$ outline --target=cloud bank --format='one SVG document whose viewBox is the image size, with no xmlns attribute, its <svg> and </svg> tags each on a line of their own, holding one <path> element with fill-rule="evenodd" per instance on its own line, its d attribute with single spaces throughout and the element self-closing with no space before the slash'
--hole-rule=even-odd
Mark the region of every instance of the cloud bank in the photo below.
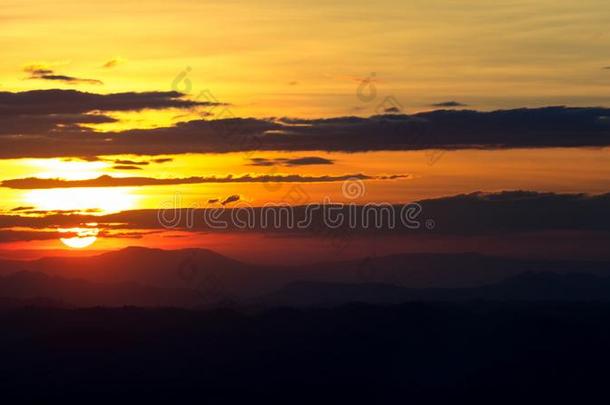
<svg viewBox="0 0 610 405">
<path fill-rule="evenodd" d="M 104 112 L 152 109 L 207 107 L 226 104 L 193 101 L 176 92 L 164 92 L 97 94 L 66 90 L 42 90 L 17 93 L 0 92 L 0 135 L 3 147 L 0 151 L 0 158 L 90 156 L 117 154 L 161 155 L 187 153 L 215 153 L 249 151 L 339 151 L 347 152 L 436 149 L 610 146 L 610 109 L 600 107 L 582 108 L 559 107 L 527 108 L 486 112 L 467 110 L 440 110 L 409 115 L 403 114 L 387 114 L 368 117 L 345 117 L 318 119 L 283 118 L 275 119 L 237 118 L 214 120 L 194 120 L 163 128 L 139 129 L 101 133 L 81 125 L 117 121 Z M 277 163 L 289 165 L 314 164 L 310 161 Z M 274 162 L 258 162 L 263 165 Z"/>
</svg>

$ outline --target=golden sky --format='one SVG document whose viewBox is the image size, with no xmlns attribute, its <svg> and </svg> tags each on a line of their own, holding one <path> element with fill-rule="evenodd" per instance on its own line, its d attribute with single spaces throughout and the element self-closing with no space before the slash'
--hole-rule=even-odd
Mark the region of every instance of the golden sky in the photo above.
<svg viewBox="0 0 610 405">
<path fill-rule="evenodd" d="M 482 111 L 555 105 L 593 107 L 610 105 L 610 8 L 605 0 L 550 0 L 528 1 L 451 0 L 311 1 L 131 1 L 0 1 L 0 93 L 17 93 L 32 90 L 69 89 L 106 95 L 125 92 L 178 91 L 190 100 L 228 103 L 207 117 L 205 107 L 70 111 L 94 120 L 79 125 L 106 134 L 122 130 L 160 128 L 203 118 L 253 117 L 260 122 L 278 122 L 280 117 L 319 118 L 350 116 L 367 117 L 387 111 L 389 96 L 400 114 L 456 107 Z M 52 158 L 35 158 L 24 154 L 0 159 L 0 181 L 35 179 L 78 181 L 106 176 L 163 179 L 202 177 L 228 178 L 272 176 L 335 177 L 334 181 L 310 181 L 299 183 L 310 201 L 346 201 L 340 180 L 346 176 L 367 175 L 366 190 L 358 202 L 399 203 L 479 191 L 532 190 L 539 192 L 603 194 L 610 190 L 610 164 L 607 143 L 582 143 L 570 148 L 559 141 L 556 147 L 537 148 L 516 142 L 513 149 L 489 144 L 484 149 L 475 144 L 441 153 L 427 150 L 371 149 L 367 152 L 319 148 L 223 153 L 174 153 L 166 142 L 167 154 L 150 156 L 88 152 L 87 156 L 56 155 Z M 237 195 L 244 202 L 259 206 L 269 202 L 284 201 L 292 183 L 227 182 L 188 184 L 74 188 L 0 187 L 0 210 L 7 215 L 43 215 L 26 211 L 93 210 L 99 215 L 122 211 L 156 208 L 179 195 L 181 206 L 199 207 Z M 1 246 L 58 248 L 58 240 L 11 241 L 7 244 Z M 37 133 L 0 133 L 12 142 L 32 139 L 35 151 Z M 80 227 L 61 230 L 76 233 L 74 244 L 96 239 Z M 607 125 L 608 113 L 588 115 L 595 125 Z M 286 161 L 313 158 L 328 162 L 293 166 Z M 62 124 L 45 134 L 53 139 L 55 129 L 69 131 L 71 126 Z M 124 243 L 105 240 L 96 244 L 105 248 Z M 253 164 L 257 157 L 273 164 Z M 52 112 L 41 119 L 55 119 L 58 113 Z M 576 140 L 581 134 L 578 130 L 568 135 Z M 186 139 L 194 133 L 175 133 Z M 11 226 L 10 231 L 33 230 Z M 57 226 L 41 230 L 57 231 Z"/>
<path fill-rule="evenodd" d="M 610 161 L 608 148 L 552 148 L 548 149 L 517 149 L 492 151 L 466 150 L 444 152 L 434 164 L 430 164 L 425 151 L 348 153 L 315 152 L 316 156 L 323 157 L 333 161 L 333 165 L 316 165 L 301 167 L 252 167 L 250 158 L 242 153 L 172 155 L 173 162 L 143 166 L 136 171 L 115 170 L 113 160 L 120 159 L 138 161 L 138 156 L 107 156 L 108 161 L 87 162 L 78 160 L 50 159 L 34 159 L 0 160 L 0 181 L 16 178 L 58 178 L 74 180 L 97 178 L 104 175 L 116 177 L 144 177 L 167 178 L 201 176 L 227 177 L 306 174 L 312 176 L 337 175 L 365 173 L 372 176 L 406 174 L 407 178 L 394 180 L 366 181 L 366 192 L 357 202 L 386 201 L 392 203 L 399 203 L 479 191 L 492 192 L 519 189 L 547 192 L 601 194 L 610 189 Z M 210 199 L 222 199 L 232 195 L 240 195 L 244 201 L 255 206 L 261 206 L 268 202 L 284 202 L 293 184 L 242 183 L 217 183 L 130 187 L 96 188 L 85 190 L 78 188 L 66 188 L 27 190 L 2 189 L 2 202 L 0 209 L 8 210 L 20 206 L 32 206 L 39 210 L 57 210 L 100 209 L 100 214 L 141 208 L 154 209 L 179 194 L 183 206 L 204 208 Z M 334 202 L 350 202 L 342 194 L 341 181 L 302 184 L 311 202 L 320 201 L 327 197 Z M 304 157 L 303 153 L 267 152 L 261 155 L 269 159 Z"/>
<path fill-rule="evenodd" d="M 359 81 L 373 75 L 379 96 L 394 95 L 408 112 L 426 110 L 431 104 L 454 99 L 478 109 L 565 104 L 574 105 L 599 105 L 608 103 L 610 71 L 602 68 L 610 64 L 609 8 L 605 0 L 549 0 L 527 1 L 448 0 L 316 1 L 301 2 L 285 1 L 126 1 L 0 1 L 0 90 L 14 90 L 59 87 L 55 84 L 26 79 L 23 67 L 40 63 L 64 74 L 101 80 L 104 85 L 85 85 L 80 88 L 97 92 L 168 90 L 179 74 L 189 66 L 192 95 L 209 89 L 218 99 L 231 102 L 238 116 L 287 116 L 314 117 L 352 114 L 367 115 L 375 111 L 375 102 L 364 102 L 355 96 Z"/>
</svg>

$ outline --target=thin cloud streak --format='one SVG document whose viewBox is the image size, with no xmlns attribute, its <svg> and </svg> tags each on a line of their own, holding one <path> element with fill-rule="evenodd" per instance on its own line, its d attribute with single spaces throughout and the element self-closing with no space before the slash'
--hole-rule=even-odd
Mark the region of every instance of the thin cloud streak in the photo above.
<svg viewBox="0 0 610 405">
<path fill-rule="evenodd" d="M 24 71 L 30 74 L 29 80 L 37 80 L 58 81 L 70 84 L 90 84 L 101 85 L 104 83 L 102 81 L 95 79 L 81 78 L 54 73 L 56 72 L 52 69 L 39 66 L 29 66 L 24 69 Z"/>
<path fill-rule="evenodd" d="M 247 175 L 236 177 L 231 176 L 223 177 L 196 177 L 163 179 L 147 177 L 114 177 L 106 175 L 94 179 L 82 180 L 49 179 L 37 178 L 29 178 L 5 180 L 0 183 L 0 187 L 25 190 L 38 189 L 69 188 L 121 187 L 151 186 L 168 185 L 215 183 L 312 183 L 339 182 L 352 179 L 367 180 L 389 180 L 410 179 L 411 175 L 404 174 L 383 176 L 370 176 L 363 174 L 350 174 L 337 176 L 328 175 L 322 176 L 282 175 L 269 175 L 257 176 Z"/>
</svg>

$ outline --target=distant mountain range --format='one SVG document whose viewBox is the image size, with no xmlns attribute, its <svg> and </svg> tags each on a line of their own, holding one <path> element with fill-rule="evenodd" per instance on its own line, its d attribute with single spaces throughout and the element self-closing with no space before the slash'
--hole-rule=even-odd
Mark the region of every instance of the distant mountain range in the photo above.
<svg viewBox="0 0 610 405">
<path fill-rule="evenodd" d="M 270 307 L 282 306 L 297 307 L 322 306 L 329 307 L 351 303 L 386 304 L 397 304 L 409 302 L 430 302 L 495 301 L 520 301 L 586 302 L 610 302 L 610 277 L 603 277 L 585 274 L 566 274 L 526 272 L 495 284 L 478 287 L 444 289 L 440 288 L 420 289 L 413 289 L 384 284 L 349 284 L 304 282 L 292 283 L 277 291 L 262 297 L 252 303 L 259 306 Z"/>
<path fill-rule="evenodd" d="M 349 302 L 392 303 L 412 301 L 515 300 L 610 300 L 610 263 L 577 261 L 533 261 L 492 257 L 475 254 L 407 254 L 304 266 L 262 266 L 243 263 L 204 249 L 164 250 L 133 247 L 92 257 L 58 257 L 27 261 L 0 261 L 0 306 L 32 305 L 36 303 L 52 306 L 162 306 L 195 307 L 229 303 L 269 306 L 338 305 Z"/>
<path fill-rule="evenodd" d="M 0 278 L 0 297 L 6 299 L 23 300 L 22 305 L 31 306 L 37 302 L 43 306 L 71 306 L 82 307 L 105 306 L 151 306 L 155 307 L 166 306 L 194 307 L 202 304 L 202 299 L 196 290 L 147 287 L 136 283 L 124 283 L 112 284 L 94 283 L 77 279 L 67 279 L 34 272 L 20 271 Z M 11 306 L 16 306 L 13 302 Z"/>
</svg>

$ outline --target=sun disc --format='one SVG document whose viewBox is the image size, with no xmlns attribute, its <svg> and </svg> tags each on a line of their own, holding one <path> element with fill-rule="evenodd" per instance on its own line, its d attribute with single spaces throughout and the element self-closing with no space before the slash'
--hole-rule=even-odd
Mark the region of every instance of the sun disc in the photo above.
<svg viewBox="0 0 610 405">
<path fill-rule="evenodd" d="M 99 228 L 72 228 L 70 229 L 59 229 L 59 233 L 72 233 L 77 235 L 69 238 L 60 238 L 60 241 L 65 245 L 71 248 L 78 249 L 82 249 L 91 246 L 97 240 L 97 236 L 99 232 Z"/>
<path fill-rule="evenodd" d="M 78 249 L 82 249 L 91 246 L 97 239 L 97 237 L 75 237 L 71 238 L 61 238 L 60 241 L 65 245 L 71 248 Z"/>
</svg>

